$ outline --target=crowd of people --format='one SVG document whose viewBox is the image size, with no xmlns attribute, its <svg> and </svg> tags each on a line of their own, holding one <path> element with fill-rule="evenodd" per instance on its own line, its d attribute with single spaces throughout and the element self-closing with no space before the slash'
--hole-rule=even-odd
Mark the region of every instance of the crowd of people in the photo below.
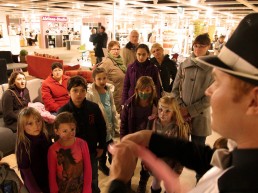
<svg viewBox="0 0 258 193">
<path fill-rule="evenodd" d="M 163 190 L 161 184 L 163 180 L 166 193 L 184 192 L 178 178 L 184 166 L 195 171 L 197 186 L 189 192 L 258 192 L 257 169 L 257 114 L 258 110 L 257 83 L 257 45 L 258 13 L 247 15 L 217 55 L 212 56 L 208 51 L 211 41 L 207 33 L 198 35 L 193 42 L 193 52 L 179 67 L 169 56 L 164 54 L 164 50 L 160 43 L 154 43 L 150 50 L 147 45 L 139 43 L 139 33 L 134 29 L 130 34 L 130 40 L 122 50 L 118 41 L 110 41 L 107 47 L 108 55 L 96 65 L 93 71 L 93 84 L 89 85 L 83 77 L 79 76 L 68 77 L 63 74 L 63 66 L 59 63 L 53 63 L 49 77 L 43 81 L 41 92 L 45 108 L 52 114 L 56 116 L 53 124 L 48 128 L 44 120 L 36 109 L 27 106 L 30 101 L 29 91 L 26 87 L 26 75 L 21 72 L 12 72 L 9 81 L 9 88 L 3 95 L 3 116 L 5 125 L 18 135 L 15 152 L 18 166 L 25 186 L 29 192 L 36 193 L 60 192 L 93 193 L 101 192 L 98 181 L 98 169 L 111 179 L 108 193 L 123 193 L 132 192 L 131 181 L 133 175 L 141 175 L 136 193 L 146 193 L 148 179 L 152 176 L 150 192 L 159 193 Z M 211 134 L 211 128 L 222 136 L 212 148 L 206 145 L 206 137 Z M 105 29 L 102 25 L 101 34 L 94 37 L 92 41 L 105 38 Z M 134 171 L 139 157 L 141 161 L 141 169 L 139 174 Z M 119 131 L 120 139 L 115 143 L 116 131 Z M 49 132 L 55 133 L 54 138 Z M 107 161 L 112 166 L 108 167 Z"/>
</svg>

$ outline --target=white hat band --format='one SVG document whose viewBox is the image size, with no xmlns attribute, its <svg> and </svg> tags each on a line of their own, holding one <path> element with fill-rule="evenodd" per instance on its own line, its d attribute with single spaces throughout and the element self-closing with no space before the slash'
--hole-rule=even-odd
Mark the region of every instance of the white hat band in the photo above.
<svg viewBox="0 0 258 193">
<path fill-rule="evenodd" d="M 258 69 L 248 62 L 233 52 L 225 46 L 224 45 L 218 56 L 219 59 L 228 66 L 235 70 L 239 72 L 247 73 L 251 75 L 258 75 Z"/>
</svg>

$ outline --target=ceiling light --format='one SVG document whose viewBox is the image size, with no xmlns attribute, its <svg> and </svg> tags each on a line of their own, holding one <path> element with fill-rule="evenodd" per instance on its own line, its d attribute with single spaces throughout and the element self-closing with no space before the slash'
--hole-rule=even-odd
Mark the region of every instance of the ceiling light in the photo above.
<svg viewBox="0 0 258 193">
<path fill-rule="evenodd" d="M 206 17 L 211 18 L 213 13 L 213 10 L 211 8 L 207 8 L 206 13 Z"/>
<path fill-rule="evenodd" d="M 6 4 L 2 4 L 2 6 L 11 7 L 17 7 L 19 5 L 16 4 L 8 3 Z"/>
<path fill-rule="evenodd" d="M 194 5 L 198 3 L 198 0 L 191 0 L 191 4 L 195 4 Z"/>
</svg>

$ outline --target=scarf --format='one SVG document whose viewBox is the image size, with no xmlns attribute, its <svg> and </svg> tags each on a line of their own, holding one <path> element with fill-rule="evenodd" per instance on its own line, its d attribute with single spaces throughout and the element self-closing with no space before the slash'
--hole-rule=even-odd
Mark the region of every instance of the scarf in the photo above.
<svg viewBox="0 0 258 193">
<path fill-rule="evenodd" d="M 114 56 L 109 53 L 108 54 L 108 58 L 110 58 L 115 64 L 116 62 L 117 67 L 118 66 L 125 74 L 127 69 L 126 67 L 123 63 L 123 60 L 121 56 L 120 55 L 116 58 L 117 57 L 112 57 Z"/>
</svg>

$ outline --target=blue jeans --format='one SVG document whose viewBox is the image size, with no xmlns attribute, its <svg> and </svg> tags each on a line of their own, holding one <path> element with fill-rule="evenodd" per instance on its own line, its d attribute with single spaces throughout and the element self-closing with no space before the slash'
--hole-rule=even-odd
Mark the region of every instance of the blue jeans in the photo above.
<svg viewBox="0 0 258 193">
<path fill-rule="evenodd" d="M 100 193 L 100 190 L 98 186 L 98 161 L 96 157 L 96 154 L 91 154 L 90 156 L 92 171 L 92 193 Z"/>
</svg>

